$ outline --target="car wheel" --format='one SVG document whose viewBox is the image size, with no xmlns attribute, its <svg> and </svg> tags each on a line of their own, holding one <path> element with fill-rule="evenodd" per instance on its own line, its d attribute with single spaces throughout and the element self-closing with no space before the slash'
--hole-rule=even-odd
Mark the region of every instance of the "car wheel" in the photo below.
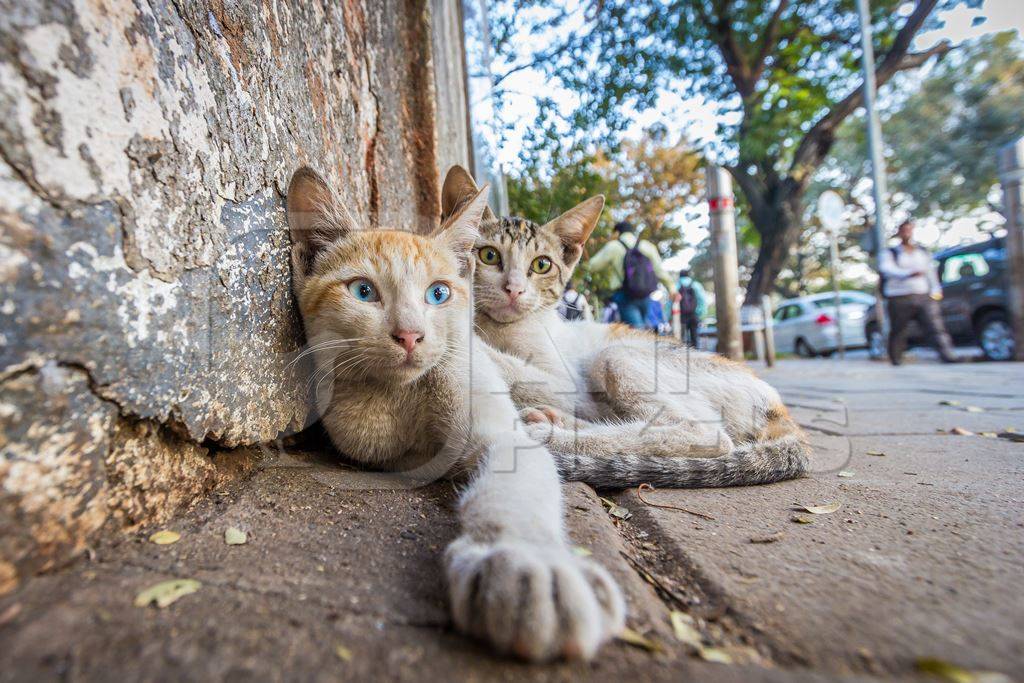
<svg viewBox="0 0 1024 683">
<path fill-rule="evenodd" d="M 866 325 L 865 334 L 867 338 L 869 355 L 873 359 L 878 359 L 883 358 L 886 354 L 885 342 L 884 337 L 877 323 L 873 322 Z"/>
<path fill-rule="evenodd" d="M 985 315 L 979 322 L 977 334 L 979 344 L 987 358 L 996 361 L 1007 361 L 1013 358 L 1015 345 L 1011 328 L 1006 314 L 1000 311 L 995 311 Z"/>
<path fill-rule="evenodd" d="M 811 358 L 815 356 L 814 350 L 802 339 L 798 339 L 795 344 L 795 350 L 797 355 L 804 358 Z"/>
</svg>

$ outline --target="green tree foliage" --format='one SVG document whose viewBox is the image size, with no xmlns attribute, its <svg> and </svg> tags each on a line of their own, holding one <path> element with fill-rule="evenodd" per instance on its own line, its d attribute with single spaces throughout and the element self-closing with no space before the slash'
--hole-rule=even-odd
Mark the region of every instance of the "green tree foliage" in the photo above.
<svg viewBox="0 0 1024 683">
<path fill-rule="evenodd" d="M 1024 45 L 1012 32 L 982 36 L 955 49 L 923 79 L 914 74 L 903 77 L 883 104 L 882 116 L 888 178 L 893 204 L 899 214 L 936 217 L 947 223 L 961 217 L 983 218 L 988 212 L 988 202 L 997 183 L 996 149 L 1024 134 Z M 811 293 L 830 286 L 828 243 L 814 215 L 813 207 L 820 192 L 833 188 L 846 196 L 851 221 L 838 239 L 843 266 L 866 261 L 860 240 L 870 231 L 871 207 L 863 202 L 869 195 L 861 183 L 870 171 L 863 116 L 849 118 L 840 129 L 829 160 L 808 189 L 804 227 L 792 257 L 775 281 L 774 290 L 783 297 Z M 875 286 L 873 280 L 846 282 L 850 286 L 865 289 Z"/>
<path fill-rule="evenodd" d="M 949 221 L 984 206 L 993 187 L 997 182 L 996 153 L 999 147 L 1024 135 L 1024 43 L 1012 31 L 984 36 L 956 49 L 916 87 L 907 87 L 910 96 L 894 99 L 882 114 L 890 189 L 902 202 L 906 211 L 921 215 L 935 215 Z M 864 162 L 867 153 L 862 119 L 850 119 L 841 129 L 830 168 L 837 170 L 846 185 L 852 186 L 870 170 Z"/>
<path fill-rule="evenodd" d="M 514 13 L 499 13 L 502 39 L 498 47 L 512 70 L 535 66 L 578 95 L 580 104 L 568 119 L 572 130 L 581 131 L 606 144 L 613 145 L 635 111 L 655 106 L 659 94 L 672 87 L 690 95 L 699 93 L 717 106 L 720 114 L 719 142 L 711 150 L 729 169 L 743 193 L 750 222 L 757 234 L 758 256 L 749 278 L 748 299 L 755 301 L 771 287 L 801 235 L 804 197 L 814 174 L 829 153 L 839 127 L 862 103 L 858 17 L 854 0 L 755 1 L 733 0 L 598 0 L 587 5 L 583 21 L 570 11 L 551 9 L 555 0 L 516 0 Z M 932 22 L 933 9 L 955 5 L 957 0 L 917 0 L 908 16 L 897 12 L 905 0 L 872 0 L 872 16 L 877 54 L 876 79 L 881 86 L 899 72 L 916 68 L 950 48 L 944 43 L 917 54 L 909 51 L 913 37 Z M 563 39 L 523 58 L 513 28 L 516 14 L 538 18 L 520 29 L 529 33 L 562 31 Z"/>
</svg>

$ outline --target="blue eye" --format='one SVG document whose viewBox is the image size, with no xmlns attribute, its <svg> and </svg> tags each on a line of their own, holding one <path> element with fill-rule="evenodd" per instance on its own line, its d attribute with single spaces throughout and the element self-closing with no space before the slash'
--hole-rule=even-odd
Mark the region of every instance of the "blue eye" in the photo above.
<svg viewBox="0 0 1024 683">
<path fill-rule="evenodd" d="M 376 302 L 380 300 L 377 290 L 371 282 L 365 279 L 357 279 L 348 284 L 348 289 L 358 300 L 366 302 Z"/>
<path fill-rule="evenodd" d="M 428 304 L 434 305 L 438 305 L 443 303 L 449 299 L 451 295 L 450 287 L 446 284 L 440 282 L 436 282 L 427 289 L 425 299 Z"/>
</svg>

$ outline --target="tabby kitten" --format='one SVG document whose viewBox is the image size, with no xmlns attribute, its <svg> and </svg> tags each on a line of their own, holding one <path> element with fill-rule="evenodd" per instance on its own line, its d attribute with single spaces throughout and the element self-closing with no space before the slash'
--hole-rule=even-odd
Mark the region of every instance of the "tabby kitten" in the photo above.
<svg viewBox="0 0 1024 683">
<path fill-rule="evenodd" d="M 558 475 L 549 452 L 516 426 L 517 415 L 500 372 L 472 331 L 472 277 L 478 224 L 486 203 L 486 187 L 466 199 L 430 237 L 392 230 L 361 230 L 315 172 L 305 167 L 294 174 L 288 190 L 287 209 L 292 241 L 293 287 L 316 360 L 330 384 L 322 411 L 322 421 L 337 448 L 353 459 L 379 469 L 410 472 L 425 479 L 446 472 L 471 475 L 459 503 L 461 534 L 446 550 L 445 563 L 453 620 L 460 631 L 489 641 L 496 649 L 536 661 L 559 657 L 588 658 L 624 625 L 625 605 L 619 588 L 601 566 L 572 554 L 562 523 L 563 506 Z"/>
<path fill-rule="evenodd" d="M 478 335 L 497 350 L 491 355 L 501 368 L 530 434 L 549 446 L 564 477 L 604 489 L 646 484 L 669 487 L 704 487 L 760 484 L 802 476 L 807 465 L 804 435 L 790 417 L 777 392 L 740 364 L 626 327 L 585 321 L 564 322 L 556 313 L 557 301 L 580 258 L 583 245 L 595 227 L 603 207 L 603 197 L 591 198 L 543 226 L 518 218 L 498 218 L 487 212 L 476 244 L 477 266 L 474 283 Z M 477 189 L 470 175 L 460 167 L 452 167 L 445 180 L 443 215 L 456 211 Z"/>
</svg>

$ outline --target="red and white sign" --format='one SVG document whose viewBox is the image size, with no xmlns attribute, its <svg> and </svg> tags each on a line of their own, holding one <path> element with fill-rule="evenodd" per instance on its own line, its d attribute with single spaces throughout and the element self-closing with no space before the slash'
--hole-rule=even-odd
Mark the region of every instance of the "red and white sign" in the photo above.
<svg viewBox="0 0 1024 683">
<path fill-rule="evenodd" d="M 711 211 L 717 211 L 734 208 L 734 199 L 731 197 L 718 197 L 709 199 L 709 207 Z"/>
</svg>

